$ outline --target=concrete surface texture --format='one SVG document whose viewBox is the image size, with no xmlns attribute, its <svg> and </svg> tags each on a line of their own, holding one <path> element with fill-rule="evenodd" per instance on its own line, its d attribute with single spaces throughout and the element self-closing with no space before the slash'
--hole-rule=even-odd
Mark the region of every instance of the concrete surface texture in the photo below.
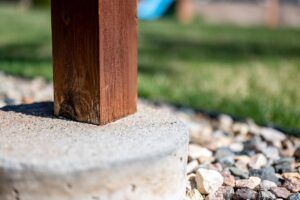
<svg viewBox="0 0 300 200">
<path fill-rule="evenodd" d="M 57 119 L 52 116 L 53 103 L 37 103 L 29 105 L 7 107 L 0 109 L 0 200 L 121 200 L 183 200 L 185 193 L 185 169 L 187 160 L 188 131 L 182 123 L 166 112 L 151 108 L 143 104 L 139 105 L 138 113 L 118 121 L 102 127 L 69 121 L 64 119 Z"/>
</svg>

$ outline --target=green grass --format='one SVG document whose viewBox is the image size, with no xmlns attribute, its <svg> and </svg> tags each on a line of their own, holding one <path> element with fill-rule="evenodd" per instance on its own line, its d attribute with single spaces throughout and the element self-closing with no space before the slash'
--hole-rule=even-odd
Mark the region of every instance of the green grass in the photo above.
<svg viewBox="0 0 300 200">
<path fill-rule="evenodd" d="M 241 117 L 250 117 L 261 123 L 274 123 L 280 126 L 291 128 L 300 128 L 300 29 L 279 28 L 274 30 L 261 27 L 245 28 L 226 25 L 222 26 L 208 25 L 197 21 L 191 25 L 181 25 L 171 18 L 166 18 L 160 21 L 150 22 L 141 22 L 139 29 L 139 96 L 151 99 L 165 101 L 204 110 L 222 112 Z M 50 12 L 36 10 L 29 12 L 22 12 L 12 7 L 0 6 L 0 70 L 13 74 L 28 77 L 42 76 L 52 80 L 51 57 Z"/>
</svg>

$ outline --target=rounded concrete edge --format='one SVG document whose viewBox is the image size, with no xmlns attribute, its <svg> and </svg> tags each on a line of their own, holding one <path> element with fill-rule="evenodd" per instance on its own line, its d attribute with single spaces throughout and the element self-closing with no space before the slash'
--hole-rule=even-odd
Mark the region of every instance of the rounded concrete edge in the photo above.
<svg viewBox="0 0 300 200">
<path fill-rule="evenodd" d="M 39 167 L 34 167 L 31 162 L 29 166 L 22 162 L 17 168 L 11 165 L 0 165 L 0 200 L 14 200 L 18 199 L 23 200 L 89 200 L 180 200 L 184 199 L 185 193 L 185 183 L 188 143 L 189 138 L 187 129 L 184 124 L 180 122 L 169 114 L 164 113 L 163 115 L 170 119 L 156 126 L 159 121 L 153 121 L 149 127 L 145 126 L 146 129 L 155 127 L 150 134 L 154 131 L 161 131 L 156 137 L 164 135 L 164 132 L 169 131 L 168 137 L 174 137 L 176 143 L 166 150 L 157 151 L 152 155 L 147 153 L 147 157 L 140 157 L 137 159 L 132 159 L 125 162 L 110 164 L 108 168 L 101 165 L 101 162 L 97 163 L 100 167 L 95 166 L 86 170 L 78 169 L 65 172 L 61 172 L 55 173 L 55 170 L 43 170 Z M 0 120 L 5 117 L 6 113 L 0 113 Z M 163 144 L 160 148 L 166 148 Z M 3 157 L 0 153 L 0 160 Z M 163 137 L 157 139 L 167 139 Z M 23 118 L 28 116 L 20 116 Z M 50 118 L 46 120 L 54 120 Z M 11 113 L 8 115 L 15 115 Z M 0 139 L 0 146 L 2 141 Z M 34 118 L 35 116 L 29 116 Z"/>
</svg>

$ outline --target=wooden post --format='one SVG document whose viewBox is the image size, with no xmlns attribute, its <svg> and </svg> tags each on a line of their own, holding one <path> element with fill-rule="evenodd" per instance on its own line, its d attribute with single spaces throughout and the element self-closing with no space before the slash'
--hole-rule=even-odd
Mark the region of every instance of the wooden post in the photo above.
<svg viewBox="0 0 300 200">
<path fill-rule="evenodd" d="M 32 2 L 33 4 L 32 0 L 19 0 L 19 5 L 21 9 L 27 10 L 32 7 Z"/>
<path fill-rule="evenodd" d="M 54 114 L 78 121 L 102 125 L 136 112 L 137 90 L 137 20 L 136 16 L 137 8 L 137 0 L 52 0 L 52 23 L 53 45 L 54 85 Z"/>
<path fill-rule="evenodd" d="M 267 0 L 266 11 L 266 23 L 268 27 L 277 27 L 279 24 L 279 6 L 280 8 L 279 0 Z"/>
<path fill-rule="evenodd" d="M 186 24 L 190 23 L 194 19 L 195 11 L 195 4 L 194 0 L 177 0 L 176 10 L 176 14 L 178 19 L 181 23 Z"/>
</svg>

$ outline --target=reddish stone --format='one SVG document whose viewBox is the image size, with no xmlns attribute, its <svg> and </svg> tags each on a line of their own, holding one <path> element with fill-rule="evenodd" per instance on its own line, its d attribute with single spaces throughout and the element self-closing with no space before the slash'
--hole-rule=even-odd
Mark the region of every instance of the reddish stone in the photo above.
<svg viewBox="0 0 300 200">
<path fill-rule="evenodd" d="M 282 187 L 273 187 L 272 189 L 271 187 L 271 192 L 278 198 L 285 198 L 283 199 L 289 198 L 287 197 L 291 194 L 290 193 L 286 188 Z"/>
<path fill-rule="evenodd" d="M 229 173 L 223 172 L 221 173 L 224 179 L 224 183 L 222 183 L 226 186 L 236 187 L 235 186 L 235 180 L 234 176 L 233 176 Z"/>
</svg>

